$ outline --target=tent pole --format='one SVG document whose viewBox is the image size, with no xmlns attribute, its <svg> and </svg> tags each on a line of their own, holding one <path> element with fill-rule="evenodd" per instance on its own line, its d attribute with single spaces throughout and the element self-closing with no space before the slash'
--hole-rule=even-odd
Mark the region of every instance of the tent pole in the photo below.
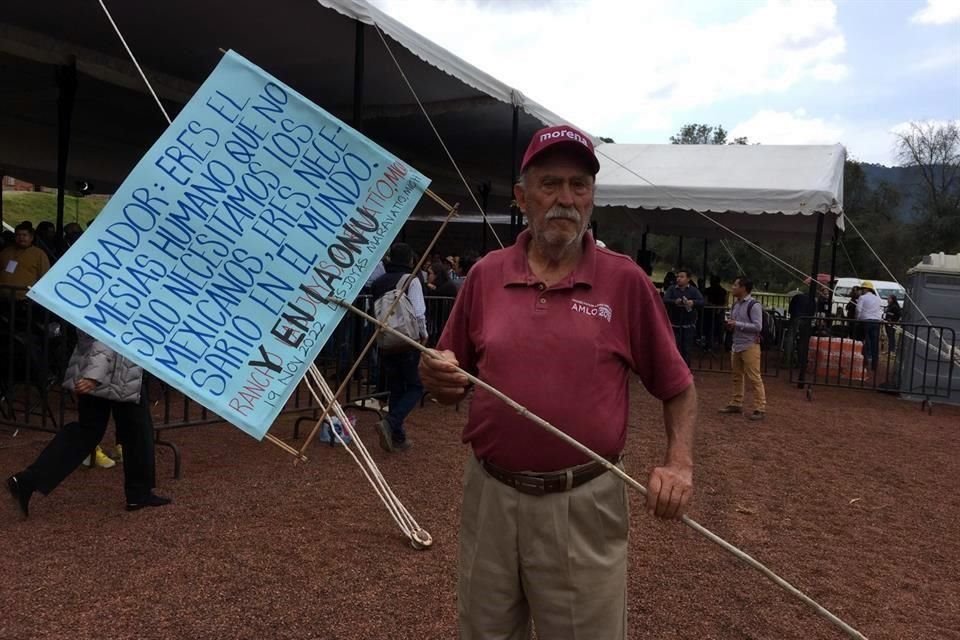
<svg viewBox="0 0 960 640">
<path fill-rule="evenodd" d="M 834 223 L 833 229 L 831 255 L 830 276 L 831 283 L 829 291 L 828 306 L 832 313 L 833 305 L 833 283 L 836 278 L 836 272 L 837 249 L 840 240 L 839 229 Z"/>
<path fill-rule="evenodd" d="M 819 268 L 825 213 L 818 213 L 813 262 L 811 272 L 811 279 L 808 292 L 808 315 L 817 315 L 816 294 L 818 286 L 817 276 Z M 805 380 L 807 353 L 807 348 L 811 331 L 812 321 L 802 323 L 800 335 L 801 339 L 798 350 L 800 368 L 798 382 L 798 387 L 802 387 Z"/>
<path fill-rule="evenodd" d="M 519 121 L 519 107 L 514 104 L 512 116 L 512 135 L 511 142 L 512 146 L 511 157 L 511 180 L 510 184 L 511 194 L 511 213 L 510 232 L 511 240 L 515 240 L 520 228 L 522 219 L 522 214 L 516 204 L 512 196 L 512 190 L 518 179 L 517 167 L 518 151 Z"/>
<path fill-rule="evenodd" d="M 478 192 L 481 198 L 481 205 L 484 211 L 488 211 L 489 203 L 489 197 L 492 187 L 490 182 L 482 182 L 478 187 Z M 485 254 L 487 250 L 488 238 L 488 224 L 482 224 L 481 249 L 481 254 Z"/>
<path fill-rule="evenodd" d="M 648 276 L 652 275 L 652 261 L 650 258 L 647 247 L 649 228 L 647 225 L 641 235 L 641 246 L 637 258 L 638 263 Z"/>
<path fill-rule="evenodd" d="M 355 30 L 355 50 L 354 73 L 353 102 L 353 127 L 359 132 L 363 133 L 363 123 L 362 114 L 364 106 L 364 95 L 363 91 L 365 66 L 364 59 L 364 29 L 365 25 L 360 21 L 356 21 Z"/>
<path fill-rule="evenodd" d="M 823 229 L 825 214 L 818 214 L 817 223 L 816 236 L 813 261 L 811 273 L 812 278 L 809 287 L 810 302 L 815 302 L 815 296 L 818 286 L 817 276 L 819 272 L 820 265 L 821 249 L 823 233 Z M 814 314 L 816 310 L 814 307 Z"/>
<path fill-rule="evenodd" d="M 709 242 L 707 238 L 704 238 L 703 253 L 703 269 L 701 273 L 701 288 L 702 290 L 707 282 L 708 260 L 708 254 Z"/>
<path fill-rule="evenodd" d="M 76 58 L 71 56 L 68 64 L 60 66 L 57 71 L 58 99 L 58 149 L 57 172 L 57 212 L 56 217 L 57 251 L 61 254 L 65 249 L 63 232 L 64 220 L 64 207 L 66 176 L 68 155 L 71 130 L 71 118 L 77 85 L 76 66 Z"/>
</svg>

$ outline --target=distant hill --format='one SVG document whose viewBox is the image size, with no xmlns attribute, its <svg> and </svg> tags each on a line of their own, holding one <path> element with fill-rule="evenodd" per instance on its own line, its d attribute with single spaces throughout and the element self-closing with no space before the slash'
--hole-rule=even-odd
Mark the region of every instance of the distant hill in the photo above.
<svg viewBox="0 0 960 640">
<path fill-rule="evenodd" d="M 56 193 L 46 192 L 4 191 L 2 195 L 3 201 L 3 221 L 12 227 L 23 221 L 31 221 L 35 227 L 42 221 L 56 222 Z M 64 205 L 64 223 L 78 222 L 85 228 L 105 205 L 110 197 L 101 195 L 93 195 L 81 198 L 66 195 Z"/>
<path fill-rule="evenodd" d="M 906 222 L 913 222 L 918 218 L 914 208 L 916 200 L 916 195 L 922 187 L 922 179 L 919 169 L 915 167 L 889 167 L 877 164 L 861 163 L 862 168 L 869 188 L 874 189 L 878 187 L 881 182 L 886 182 L 899 191 L 902 199 L 896 213 L 899 220 Z"/>
</svg>

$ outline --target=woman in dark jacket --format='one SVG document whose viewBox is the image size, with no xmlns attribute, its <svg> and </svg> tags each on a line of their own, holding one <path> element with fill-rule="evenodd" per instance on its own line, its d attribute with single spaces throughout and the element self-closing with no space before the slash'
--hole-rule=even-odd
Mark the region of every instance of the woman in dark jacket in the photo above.
<svg viewBox="0 0 960 640">
<path fill-rule="evenodd" d="M 889 295 L 887 301 L 887 305 L 884 311 L 884 325 L 887 338 L 889 353 L 895 353 L 896 349 L 896 326 L 901 320 L 902 309 L 895 295 Z"/>
<path fill-rule="evenodd" d="M 64 387 L 75 392 L 78 399 L 78 420 L 63 427 L 28 468 L 8 478 L 7 487 L 25 518 L 29 513 L 29 502 L 35 490 L 47 495 L 78 467 L 103 438 L 111 413 L 114 419 L 118 442 L 123 448 L 124 486 L 128 511 L 169 504 L 172 500 L 154 494 L 155 480 L 154 431 L 143 384 L 143 371 L 139 366 L 116 353 L 106 345 L 81 332 L 78 343 L 70 359 L 64 381 Z"/>
</svg>

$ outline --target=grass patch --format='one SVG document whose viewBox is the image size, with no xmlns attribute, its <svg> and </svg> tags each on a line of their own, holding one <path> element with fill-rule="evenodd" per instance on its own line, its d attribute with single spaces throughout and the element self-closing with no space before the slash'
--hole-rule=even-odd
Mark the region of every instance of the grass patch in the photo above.
<svg viewBox="0 0 960 640">
<path fill-rule="evenodd" d="M 56 222 L 57 198 L 55 193 L 33 192 L 19 192 L 9 191 L 3 193 L 3 221 L 13 227 L 24 221 L 30 221 L 35 228 L 42 221 Z M 80 198 L 66 195 L 64 201 L 64 224 L 77 221 L 85 228 L 103 208 L 109 199 L 107 195 L 93 195 Z"/>
</svg>

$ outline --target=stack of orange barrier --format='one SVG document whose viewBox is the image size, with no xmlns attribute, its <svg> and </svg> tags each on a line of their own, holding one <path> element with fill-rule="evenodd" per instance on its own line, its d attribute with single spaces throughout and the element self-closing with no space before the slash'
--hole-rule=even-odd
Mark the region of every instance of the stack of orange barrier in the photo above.
<svg viewBox="0 0 960 640">
<path fill-rule="evenodd" d="M 809 339 L 807 365 L 808 373 L 814 374 L 816 378 L 829 379 L 863 380 L 863 374 L 864 370 L 862 349 L 864 343 L 849 338 L 813 336 Z"/>
</svg>

